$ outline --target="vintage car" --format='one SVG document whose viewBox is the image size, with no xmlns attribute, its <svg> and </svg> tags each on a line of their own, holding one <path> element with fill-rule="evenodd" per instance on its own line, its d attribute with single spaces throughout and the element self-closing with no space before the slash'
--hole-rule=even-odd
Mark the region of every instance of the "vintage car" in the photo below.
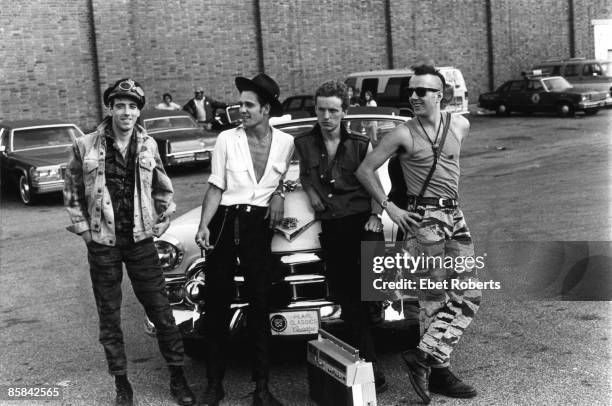
<svg viewBox="0 0 612 406">
<path fill-rule="evenodd" d="M 284 336 L 316 334 L 320 325 L 336 324 L 340 320 L 341 310 L 331 299 L 321 255 L 319 236 L 321 229 L 320 223 L 314 220 L 314 213 L 307 196 L 299 183 L 299 164 L 293 160 L 286 177 L 285 217 L 295 219 L 299 231 L 291 237 L 280 232 L 276 233 L 272 241 L 274 264 L 282 278 L 274 285 L 270 299 L 274 307 L 270 314 L 271 334 Z M 155 241 L 164 272 L 175 319 L 185 339 L 196 339 L 206 333 L 198 326 L 205 314 L 206 255 L 196 246 L 194 238 L 200 218 L 201 206 L 196 208 L 173 220 L 168 230 Z M 344 122 L 349 131 L 375 136 L 379 139 L 409 118 L 397 115 L 379 114 L 346 115 Z M 231 332 L 237 332 L 244 324 L 244 311 L 248 304 L 245 300 L 242 286 L 244 279 L 238 266 L 235 276 L 235 296 L 232 306 L 233 313 L 230 324 Z M 274 126 L 295 136 L 311 130 L 316 122 L 316 118 L 292 119 L 291 121 Z M 387 322 L 396 321 L 405 322 L 404 301 L 408 307 L 415 299 L 406 297 L 402 300 L 387 304 L 383 313 Z M 383 220 L 386 241 L 393 241 L 398 229 L 385 214 Z M 386 164 L 378 170 L 384 188 L 388 191 L 391 187 Z M 150 334 L 154 334 L 154 327 L 145 316 L 145 330 Z"/>
<path fill-rule="evenodd" d="M 165 167 L 196 163 L 209 162 L 216 139 L 219 131 L 210 131 L 200 126 L 187 112 L 155 110 L 142 112 L 141 117 L 148 134 L 158 142 L 160 156 Z"/>
<path fill-rule="evenodd" d="M 308 117 L 315 117 L 314 103 L 314 99 L 313 95 L 297 95 L 289 97 L 282 102 L 283 110 L 284 113 L 292 114 L 293 118 Z"/>
<path fill-rule="evenodd" d="M 598 91 L 576 90 L 565 78 L 558 76 L 544 76 L 538 74 L 534 75 L 524 75 L 523 79 L 508 81 L 493 92 L 485 93 L 480 95 L 478 104 L 481 108 L 495 111 L 498 116 L 509 115 L 512 111 L 528 113 L 537 112 L 555 112 L 562 117 L 573 116 L 575 112 L 582 111 L 586 115 L 596 114 L 600 108 L 606 105 L 607 91 Z"/>
<path fill-rule="evenodd" d="M 18 194 L 22 202 L 27 205 L 33 204 L 41 194 L 62 191 L 64 183 L 63 174 L 68 161 L 71 147 L 75 139 L 83 135 L 82 131 L 74 124 L 61 121 L 31 120 L 24 120 L 20 121 L 5 121 L 0 124 L 0 170 L 2 178 L 2 185 L 13 184 L 17 186 Z"/>
</svg>

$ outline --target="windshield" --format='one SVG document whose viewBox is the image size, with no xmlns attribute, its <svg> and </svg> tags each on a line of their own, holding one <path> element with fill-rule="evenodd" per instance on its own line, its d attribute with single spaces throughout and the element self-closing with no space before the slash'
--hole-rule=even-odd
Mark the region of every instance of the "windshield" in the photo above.
<svg viewBox="0 0 612 406">
<path fill-rule="evenodd" d="M 179 116 L 175 117 L 165 117 L 148 119 L 144 120 L 145 129 L 148 131 L 157 131 L 178 128 L 199 128 L 197 124 L 191 117 L 185 116 Z"/>
<path fill-rule="evenodd" d="M 14 130 L 13 133 L 12 147 L 14 151 L 54 147 L 63 147 L 71 145 L 73 140 L 80 135 L 77 129 L 73 127 L 47 127 L 43 128 L 35 128 L 19 130 Z"/>
<path fill-rule="evenodd" d="M 573 86 L 565 79 L 561 77 L 556 77 L 552 78 L 542 79 L 542 80 L 546 87 L 549 91 L 562 91 L 567 89 L 571 89 Z"/>
</svg>

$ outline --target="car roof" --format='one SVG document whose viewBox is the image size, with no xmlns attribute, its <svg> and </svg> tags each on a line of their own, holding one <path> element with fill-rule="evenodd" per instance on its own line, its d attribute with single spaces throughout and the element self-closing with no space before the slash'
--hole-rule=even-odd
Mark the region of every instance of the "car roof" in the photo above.
<svg viewBox="0 0 612 406">
<path fill-rule="evenodd" d="M 157 110 L 145 110 L 141 112 L 141 119 L 161 118 L 168 117 L 172 117 L 187 116 L 192 117 L 188 112 L 184 111 Z"/>
<path fill-rule="evenodd" d="M 389 76 L 410 75 L 414 75 L 414 70 L 410 68 L 403 69 L 397 69 L 377 70 L 357 72 L 354 72 L 348 75 L 349 78 L 353 77 L 364 76 Z M 454 70 L 458 68 L 450 66 L 435 66 L 434 68 L 437 70 Z"/>
<path fill-rule="evenodd" d="M 76 124 L 68 122 L 62 121 L 53 120 L 33 119 L 24 119 L 22 120 L 12 120 L 4 121 L 0 122 L 0 126 L 13 129 L 33 127 L 60 126 L 73 126 L 79 128 Z"/>
<path fill-rule="evenodd" d="M 564 64 L 569 65 L 573 65 L 589 63 L 609 63 L 610 61 L 601 60 L 595 59 L 590 59 L 576 58 L 578 59 L 555 60 L 548 60 L 542 61 L 538 64 L 542 66 L 553 65 L 559 65 Z"/>
</svg>

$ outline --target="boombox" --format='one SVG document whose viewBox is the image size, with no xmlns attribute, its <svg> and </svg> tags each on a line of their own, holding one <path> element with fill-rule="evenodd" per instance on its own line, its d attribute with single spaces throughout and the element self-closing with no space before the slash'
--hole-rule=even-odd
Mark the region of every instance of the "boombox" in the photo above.
<svg viewBox="0 0 612 406">
<path fill-rule="evenodd" d="M 359 357 L 359 351 L 324 330 L 319 329 L 319 335 L 317 339 L 308 342 L 307 350 L 309 393 L 312 400 L 321 406 L 377 406 L 372 363 L 367 362 Z"/>
</svg>

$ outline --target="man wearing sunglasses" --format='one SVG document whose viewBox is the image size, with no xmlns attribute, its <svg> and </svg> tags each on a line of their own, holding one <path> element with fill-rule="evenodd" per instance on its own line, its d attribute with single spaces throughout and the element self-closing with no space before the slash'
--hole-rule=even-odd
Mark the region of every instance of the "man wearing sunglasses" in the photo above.
<svg viewBox="0 0 612 406">
<path fill-rule="evenodd" d="M 160 350 L 170 369 L 170 390 L 179 405 L 195 405 L 195 398 L 186 381 L 183 372 L 184 353 L 182 339 L 174 320 L 165 289 L 165 283 L 153 237 L 161 235 L 169 225 L 169 217 L 175 208 L 172 185 L 162 165 L 155 140 L 147 135 L 139 119 L 145 100 L 143 89 L 137 82 L 127 78 L 118 81 L 104 92 L 104 103 L 110 110 L 110 116 L 106 117 L 95 131 L 76 140 L 66 172 L 64 198 L 72 224 L 68 229 L 81 236 L 87 247 L 92 285 L 99 317 L 100 334 L 99 339 L 105 350 L 109 371 L 115 378 L 116 390 L 115 405 L 133 405 L 133 390 L 127 378 L 127 364 L 120 315 L 122 295 L 121 285 L 124 264 L 135 294 L 155 327 Z"/>
<path fill-rule="evenodd" d="M 207 129 L 211 129 L 215 114 L 214 113 L 217 108 L 225 109 L 228 105 L 208 97 L 204 97 L 204 89 L 200 86 L 194 90 L 194 98 L 190 99 L 183 107 L 183 110 L 188 112 L 199 123 Z"/>
<path fill-rule="evenodd" d="M 459 156 L 462 143 L 469 131 L 469 122 L 461 115 L 441 114 L 440 104 L 442 100 L 445 83 L 444 77 L 431 66 L 423 65 L 414 68 L 414 74 L 410 79 L 408 93 L 416 117 L 403 126 L 399 126 L 382 140 L 375 150 L 367 155 L 357 172 L 357 177 L 405 234 L 402 247 L 415 256 L 453 258 L 474 258 L 474 249 L 470 233 L 461 210 L 458 206 Z M 419 277 L 444 284 L 440 284 L 449 288 L 418 291 L 421 310 L 421 338 L 416 349 L 402 353 L 412 386 L 425 403 L 430 403 L 430 391 L 451 397 L 468 398 L 476 396 L 476 390 L 458 379 L 449 369 L 450 356 L 479 307 L 481 296 L 480 289 L 454 289 L 460 282 L 478 282 L 476 267 L 458 267 L 419 269 Z M 408 207 L 398 207 L 386 197 L 384 191 L 375 178 L 374 171 L 397 152 L 407 191 Z"/>
<path fill-rule="evenodd" d="M 349 326 L 348 342 L 359 349 L 366 361 L 373 363 L 376 390 L 379 394 L 387 389 L 387 384 L 377 359 L 371 331 L 374 323 L 380 321 L 381 306 L 380 302 L 361 302 L 360 270 L 361 241 L 383 241 L 381 216 L 382 210 L 355 177 L 354 173 L 370 148 L 370 139 L 366 136 L 348 131 L 342 120 L 347 111 L 350 100 L 348 88 L 343 82 L 329 81 L 322 84 L 315 93 L 315 108 L 317 123 L 312 131 L 295 139 L 295 145 L 300 157 L 300 180 L 315 211 L 315 217 L 321 221 L 322 232 L 320 236 L 331 293 L 341 306 L 343 319 Z"/>
</svg>

